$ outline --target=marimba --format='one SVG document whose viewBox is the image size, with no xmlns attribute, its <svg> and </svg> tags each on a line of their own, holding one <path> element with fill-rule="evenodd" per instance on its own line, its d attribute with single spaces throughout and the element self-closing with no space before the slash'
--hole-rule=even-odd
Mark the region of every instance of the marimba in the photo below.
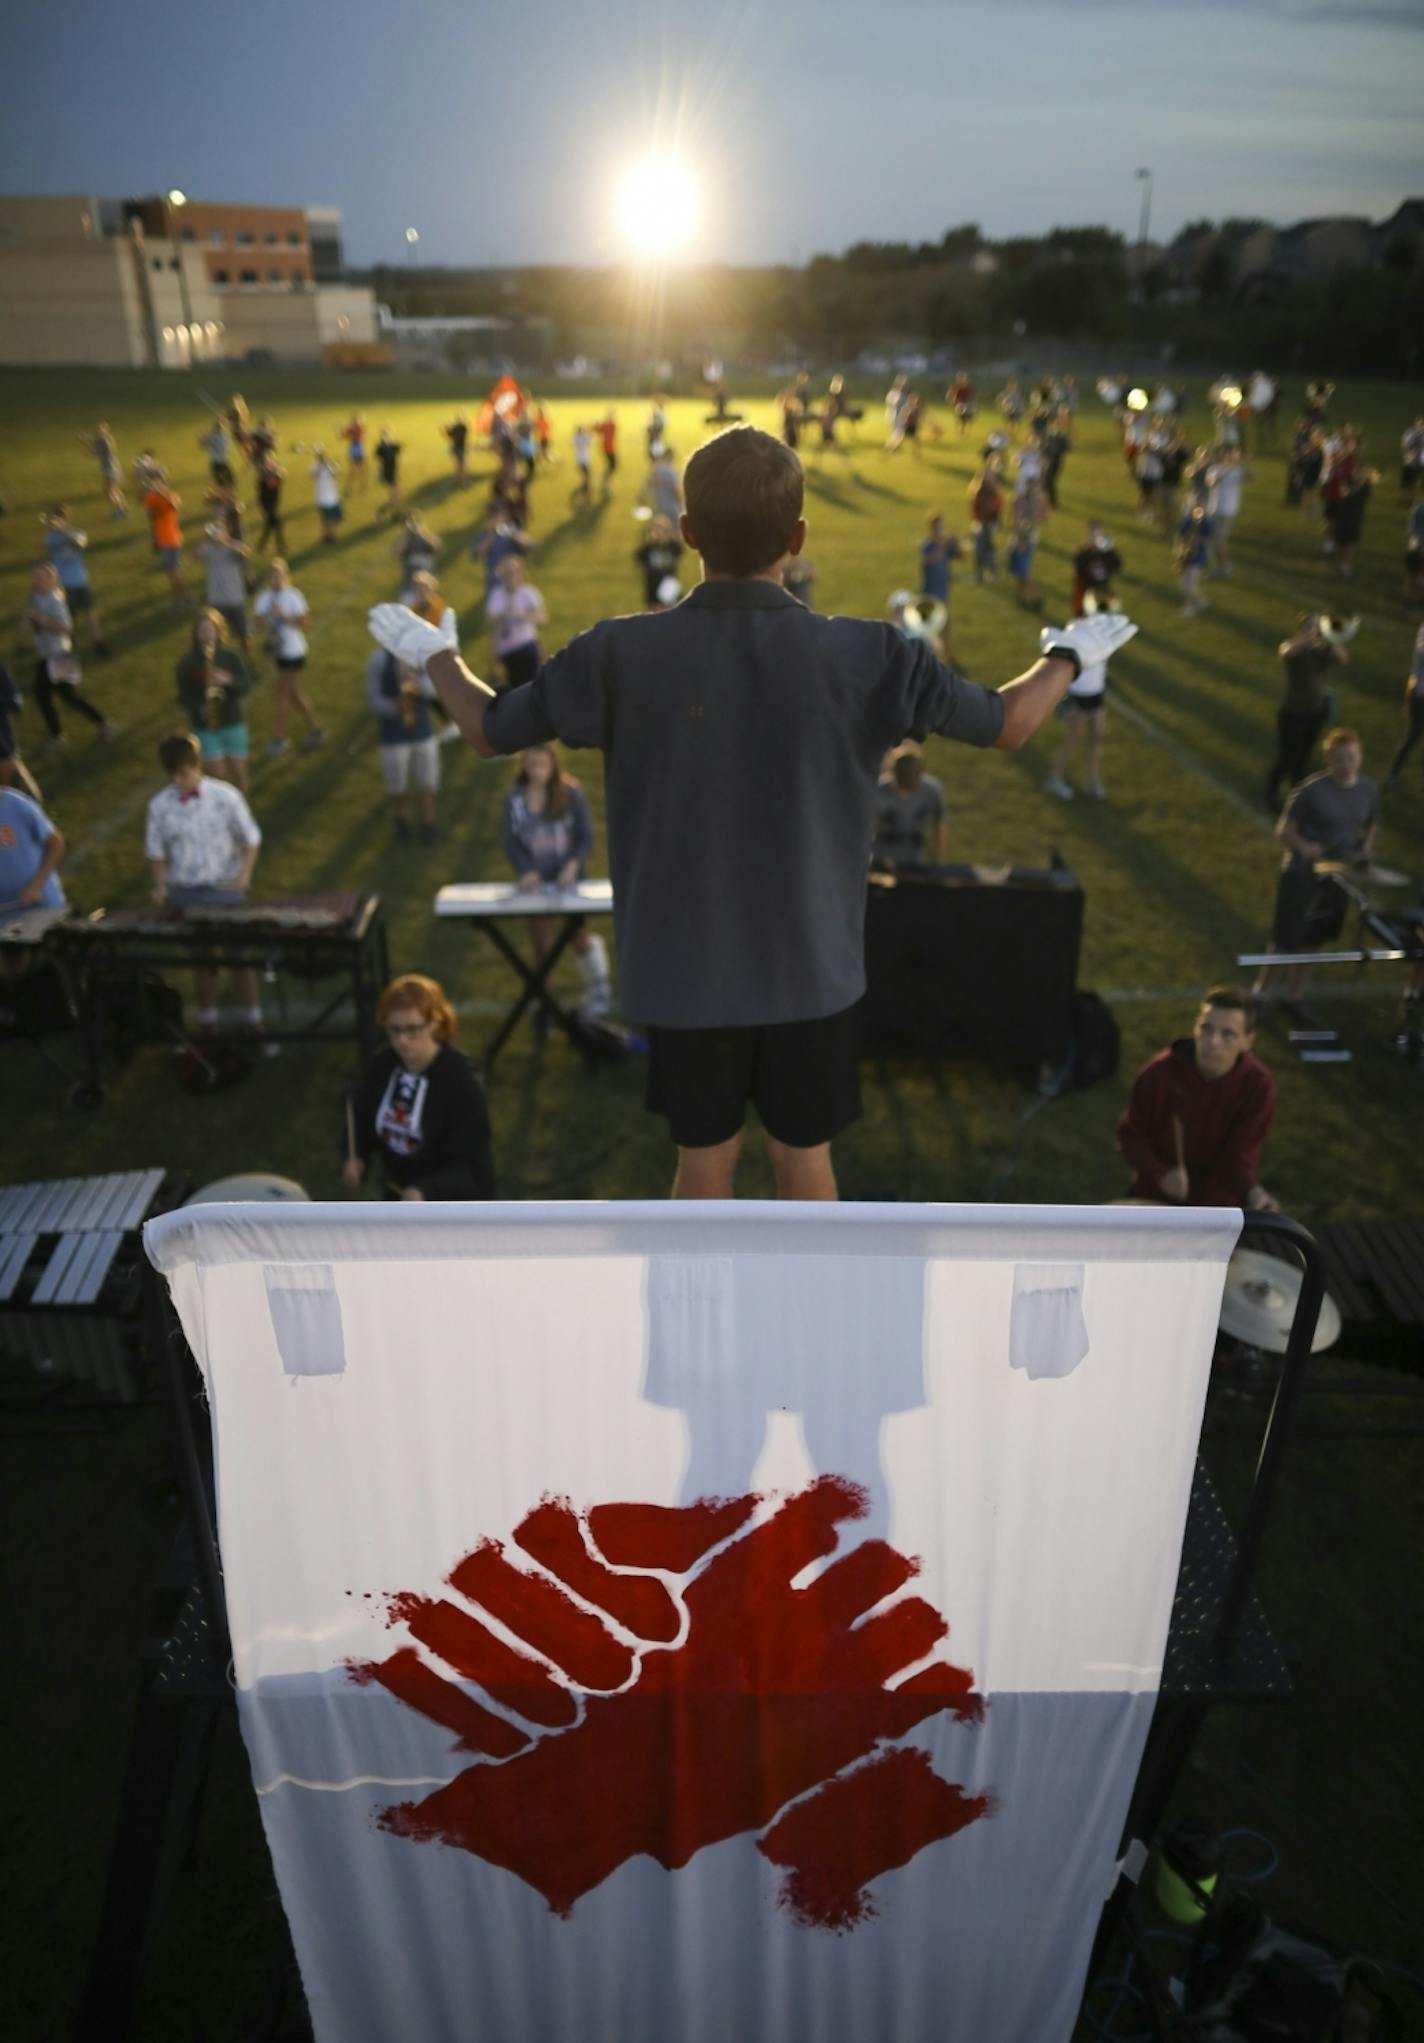
<svg viewBox="0 0 1424 2043">
<path fill-rule="evenodd" d="M 139 1233 L 145 1220 L 180 1203 L 188 1181 L 158 1168 L 22 1184 L 0 1189 L 0 1355 L 25 1365 L 55 1386 L 64 1381 L 86 1383 L 107 1398 L 129 1403 L 135 1395 L 133 1360 L 140 1314 L 142 1255 Z"/>
<path fill-rule="evenodd" d="M 308 1018 L 293 1023 L 280 1014 L 264 1026 L 266 1041 L 291 1043 L 356 1039 L 364 1058 L 377 1049 L 376 1002 L 390 972 L 379 896 L 349 893 L 187 908 L 105 911 L 55 924 L 48 941 L 70 976 L 77 1000 L 87 1073 L 76 1097 L 84 1104 L 98 1104 L 105 1047 L 120 1002 L 131 1034 L 161 1037 L 161 1022 L 150 1001 L 133 999 L 146 974 L 186 968 L 253 969 L 269 978 L 342 979 L 347 983 Z M 348 998 L 353 1012 L 345 1022 L 333 1019 Z"/>
</svg>

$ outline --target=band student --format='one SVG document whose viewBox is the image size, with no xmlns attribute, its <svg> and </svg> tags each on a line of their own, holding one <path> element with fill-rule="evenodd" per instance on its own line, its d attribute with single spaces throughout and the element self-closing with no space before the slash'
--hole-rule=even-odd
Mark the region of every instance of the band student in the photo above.
<svg viewBox="0 0 1424 2043">
<path fill-rule="evenodd" d="M 1340 934 L 1348 905 L 1347 895 L 1322 867 L 1367 861 L 1373 853 L 1379 805 L 1377 784 L 1362 774 L 1363 748 L 1355 730 L 1338 726 L 1324 738 L 1325 771 L 1307 778 L 1291 794 L 1275 828 L 1287 849 L 1280 872 L 1268 952 L 1296 953 L 1315 950 Z M 1258 1003 L 1269 999 L 1267 973 L 1284 968 L 1284 998 L 1299 999 L 1311 968 L 1304 964 L 1285 968 L 1262 966 L 1253 990 Z"/>
<path fill-rule="evenodd" d="M 679 1151 L 674 1196 L 731 1197 L 747 1105 L 759 1108 L 781 1197 L 834 1199 L 831 1139 L 859 1115 L 859 1074 L 854 1010 L 864 991 L 863 916 L 881 762 L 890 746 L 934 732 L 981 747 L 1017 750 L 1054 710 L 1081 666 L 1104 660 L 1136 631 L 1120 615 L 1076 621 L 1028 671 L 996 693 L 972 683 L 892 625 L 811 613 L 785 593 L 781 569 L 806 543 L 802 463 L 781 442 L 745 424 L 711 439 L 687 462 L 682 537 L 702 558 L 703 582 L 673 610 L 605 621 L 576 637 L 528 683 L 496 700 L 434 629 L 398 606 L 380 605 L 370 613 L 372 634 L 401 660 L 425 667 L 469 743 L 486 758 L 550 741 L 602 749 L 623 1007 L 650 1030 L 649 1107 L 667 1117 Z"/>
<path fill-rule="evenodd" d="M 360 1188 L 372 1157 L 378 1158 L 385 1196 L 410 1202 L 487 1199 L 495 1195 L 489 1116 L 482 1087 L 471 1062 L 452 1044 L 458 1024 L 455 1012 L 438 981 L 408 973 L 390 982 L 380 997 L 376 1016 L 387 1035 L 388 1047 L 376 1053 L 347 1097 L 346 1137 L 342 1179 L 348 1190 Z"/>
<path fill-rule="evenodd" d="M 1260 1158 L 1275 1113 L 1276 1087 L 1269 1069 L 1254 1056 L 1255 1016 L 1251 996 L 1236 986 L 1215 985 L 1206 992 L 1190 1036 L 1177 1039 L 1138 1072 L 1117 1130 L 1117 1147 L 1134 1173 L 1131 1196 L 1173 1203 L 1278 1210 L 1276 1199 L 1258 1182 Z"/>
</svg>

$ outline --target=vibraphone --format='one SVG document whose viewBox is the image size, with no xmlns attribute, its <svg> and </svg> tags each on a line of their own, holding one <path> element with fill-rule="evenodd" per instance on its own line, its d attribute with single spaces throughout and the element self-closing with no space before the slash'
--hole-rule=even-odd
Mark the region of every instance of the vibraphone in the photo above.
<svg viewBox="0 0 1424 2043">
<path fill-rule="evenodd" d="M 141 1314 L 141 1228 L 145 1220 L 180 1203 L 188 1188 L 187 1179 L 156 1169 L 21 1184 L 0 1189 L 0 1354 L 10 1363 L 29 1366 L 23 1403 L 33 1403 L 35 1390 L 85 1383 L 107 1398 L 129 1403 L 135 1395 L 133 1361 Z"/>
<path fill-rule="evenodd" d="M 77 1001 L 87 1070 L 81 1091 L 92 1104 L 102 1097 L 101 1077 L 106 1042 L 119 1004 L 132 1034 L 157 1034 L 156 1024 L 145 1030 L 142 1019 L 150 1004 L 132 997 L 146 974 L 200 967 L 216 970 L 255 969 L 267 978 L 345 979 L 347 984 L 309 1017 L 290 1023 L 282 1013 L 265 1024 L 265 1039 L 279 1044 L 348 1039 L 354 1034 L 364 1057 L 377 1048 L 376 1001 L 390 974 L 380 896 L 345 893 L 197 908 L 105 911 L 56 924 L 48 940 L 70 978 Z M 353 1015 L 343 1023 L 332 1020 L 349 998 Z"/>
</svg>

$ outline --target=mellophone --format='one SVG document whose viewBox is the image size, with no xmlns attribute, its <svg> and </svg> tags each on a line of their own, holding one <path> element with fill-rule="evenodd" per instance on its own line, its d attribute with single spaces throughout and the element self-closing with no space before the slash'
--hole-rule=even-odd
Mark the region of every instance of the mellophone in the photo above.
<svg viewBox="0 0 1424 2043">
<path fill-rule="evenodd" d="M 78 1011 L 87 1069 L 83 1088 L 91 1101 L 99 1097 L 105 1047 L 119 1008 L 141 1035 L 161 1032 L 142 1023 L 147 1003 L 132 996 L 148 974 L 184 968 L 253 969 L 270 978 L 343 979 L 347 982 L 310 1017 L 292 1023 L 283 1013 L 264 1025 L 266 1041 L 287 1043 L 357 1039 L 363 1057 L 373 1054 L 378 1042 L 376 1004 L 390 973 L 380 896 L 353 892 L 196 907 L 106 911 L 56 921 L 43 940 L 69 979 Z M 342 1021 L 336 1013 L 349 998 L 353 1013 Z"/>
<path fill-rule="evenodd" d="M 25 1183 L 0 1189 L 0 1354 L 33 1370 L 25 1403 L 32 1403 L 36 1390 L 59 1390 L 79 1381 L 109 1398 L 129 1403 L 135 1395 L 135 1361 L 141 1318 L 142 1223 L 180 1203 L 188 1185 L 185 1178 L 155 1168 L 85 1177 Z"/>
</svg>

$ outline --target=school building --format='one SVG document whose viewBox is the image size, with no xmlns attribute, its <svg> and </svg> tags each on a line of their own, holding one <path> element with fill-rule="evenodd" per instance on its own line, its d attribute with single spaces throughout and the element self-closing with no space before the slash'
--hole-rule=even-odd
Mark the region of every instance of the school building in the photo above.
<svg viewBox="0 0 1424 2043">
<path fill-rule="evenodd" d="M 0 366 L 183 368 L 207 362 L 239 362 L 255 351 L 281 362 L 314 362 L 377 343 L 376 303 L 369 289 L 342 282 L 341 215 L 333 208 L 260 207 L 201 201 L 177 194 L 124 199 L 93 196 L 0 197 Z"/>
</svg>

